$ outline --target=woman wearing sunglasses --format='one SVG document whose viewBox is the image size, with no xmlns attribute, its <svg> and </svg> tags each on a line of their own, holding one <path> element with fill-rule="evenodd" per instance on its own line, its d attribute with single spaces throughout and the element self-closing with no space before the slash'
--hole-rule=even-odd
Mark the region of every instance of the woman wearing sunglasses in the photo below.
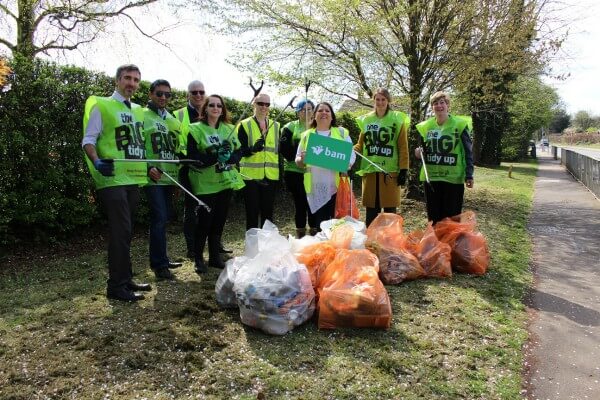
<svg viewBox="0 0 600 400">
<path fill-rule="evenodd" d="M 276 184 L 279 179 L 279 143 L 280 127 L 279 123 L 268 118 L 270 103 L 270 97 L 266 94 L 259 94 L 253 101 L 254 115 L 241 121 L 237 128 L 238 139 L 241 144 L 243 158 L 240 162 L 240 171 L 246 185 L 244 189 L 244 196 L 246 215 L 246 229 L 262 227 L 267 219 L 273 222 L 273 212 L 276 188 Z"/>
<path fill-rule="evenodd" d="M 304 168 L 304 186 L 310 211 L 309 219 L 310 234 L 314 235 L 320 231 L 320 223 L 334 217 L 337 189 L 339 185 L 340 173 L 312 165 L 307 166 L 304 162 L 309 136 L 314 135 L 328 136 L 338 140 L 343 140 L 352 143 L 348 130 L 342 127 L 338 127 L 336 117 L 332 107 L 328 102 L 322 102 L 316 106 L 311 128 L 302 134 L 295 161 L 299 168 Z M 353 151 L 348 167 L 348 171 L 352 166 L 356 157 Z"/>
<path fill-rule="evenodd" d="M 240 144 L 233 133 L 235 127 L 230 124 L 229 117 L 223 98 L 218 95 L 210 95 L 203 104 L 200 113 L 200 121 L 190 125 L 187 147 L 188 158 L 199 161 L 199 165 L 191 168 L 189 175 L 192 192 L 212 209 L 208 212 L 202 208 L 198 209 L 198 221 L 195 238 L 195 269 L 198 274 L 207 272 L 207 267 L 204 262 L 203 253 L 207 238 L 209 255 L 208 266 L 219 268 L 224 268 L 224 263 L 220 256 L 220 242 L 226 220 L 231 197 L 234 191 L 242 188 L 244 184 L 237 170 L 233 167 L 241 158 Z"/>
</svg>

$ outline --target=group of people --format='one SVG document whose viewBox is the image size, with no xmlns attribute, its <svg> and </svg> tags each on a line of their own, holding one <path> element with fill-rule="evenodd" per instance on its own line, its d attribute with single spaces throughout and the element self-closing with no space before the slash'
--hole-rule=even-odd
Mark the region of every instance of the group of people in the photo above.
<svg viewBox="0 0 600 400">
<path fill-rule="evenodd" d="M 284 181 L 294 200 L 296 237 L 318 233 L 321 222 L 333 218 L 340 176 L 348 174 L 305 163 L 311 136 L 318 135 L 352 143 L 348 130 L 339 126 L 332 105 L 326 102 L 315 104 L 309 99 L 300 100 L 295 107 L 297 119 L 281 128 L 279 122 L 269 118 L 270 96 L 260 92 L 252 101 L 253 115 L 233 125 L 222 95 L 207 95 L 201 81 L 193 81 L 188 85 L 187 106 L 172 113 L 166 110 L 172 95 L 170 82 L 160 79 L 151 83 L 147 107 L 131 103 L 131 97 L 139 87 L 141 73 L 137 66 L 130 64 L 117 68 L 115 92 L 109 97 L 91 96 L 85 104 L 83 148 L 109 227 L 107 298 L 125 301 L 136 301 L 145 297 L 139 292 L 151 290 L 151 286 L 133 281 L 130 252 L 134 213 L 140 198 L 139 188 L 144 187 L 150 208 L 149 261 L 157 279 L 174 279 L 171 269 L 181 266 L 167 256 L 166 226 L 171 212 L 171 200 L 176 184 L 187 192 L 184 202 L 184 233 L 188 257 L 193 259 L 198 275 L 207 272 L 209 267 L 224 268 L 222 236 L 233 191 L 243 190 L 247 229 L 261 227 L 267 219 L 273 221 L 274 205 L 280 170 L 280 155 L 284 160 Z M 408 135 L 409 117 L 404 113 L 390 109 L 391 97 L 388 89 L 378 88 L 373 97 L 374 110 L 357 119 L 361 131 L 347 165 L 348 172 L 360 156 L 358 174 L 362 179 L 362 197 L 368 226 L 381 211 L 395 212 L 400 204 L 401 188 L 406 182 L 409 165 Z M 449 96 L 443 92 L 437 92 L 430 98 L 434 117 L 416 125 L 422 141 L 414 155 L 424 163 L 420 178 L 424 180 L 428 219 L 434 222 L 461 213 L 464 187 L 473 187 L 473 165 L 471 153 L 470 125 L 466 118 L 449 114 Z M 208 242 L 208 261 L 202 256 Z"/>
</svg>

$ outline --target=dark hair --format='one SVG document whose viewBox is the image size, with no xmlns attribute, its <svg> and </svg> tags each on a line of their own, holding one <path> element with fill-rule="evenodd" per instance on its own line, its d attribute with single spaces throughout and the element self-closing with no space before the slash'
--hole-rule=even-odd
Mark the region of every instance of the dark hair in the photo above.
<svg viewBox="0 0 600 400">
<path fill-rule="evenodd" d="M 327 106 L 330 110 L 332 118 L 330 128 L 333 126 L 337 126 L 337 121 L 333 108 L 330 103 L 326 102 L 321 102 L 316 105 L 316 106 L 314 110 L 315 117 L 318 110 L 321 105 Z M 316 128 L 317 124 L 316 119 L 313 119 L 311 126 L 312 128 Z"/>
<path fill-rule="evenodd" d="M 220 99 L 222 106 L 223 106 L 221 115 L 220 116 L 218 122 L 230 123 L 230 119 L 225 102 L 222 96 L 216 94 L 212 94 L 207 96 L 204 102 L 201 107 L 199 118 L 199 121 L 208 122 L 208 118 L 207 110 L 209 102 L 211 97 Z"/>
<path fill-rule="evenodd" d="M 132 64 L 126 64 L 118 67 L 116 73 L 116 80 L 119 80 L 121 76 L 124 72 L 137 71 L 140 75 L 141 77 L 141 72 L 139 68 L 136 65 Z"/>
<path fill-rule="evenodd" d="M 154 81 L 153 81 L 150 86 L 150 93 L 154 93 L 155 89 L 159 86 L 163 85 L 169 87 L 169 89 L 171 89 L 171 85 L 170 84 L 167 80 L 162 79 L 158 79 Z"/>
<path fill-rule="evenodd" d="M 390 108 L 390 104 L 392 100 L 389 92 L 388 89 L 380 87 L 381 88 L 377 88 L 373 95 L 373 99 L 374 103 L 373 106 L 375 109 L 375 98 L 377 94 L 384 96 L 387 100 L 388 102 L 386 110 L 386 115 Z"/>
</svg>

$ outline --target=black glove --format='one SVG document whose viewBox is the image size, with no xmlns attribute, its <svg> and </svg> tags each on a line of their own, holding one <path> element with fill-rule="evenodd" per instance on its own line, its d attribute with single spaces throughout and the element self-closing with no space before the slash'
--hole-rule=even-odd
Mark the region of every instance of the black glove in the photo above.
<svg viewBox="0 0 600 400">
<path fill-rule="evenodd" d="M 263 150 L 264 148 L 265 142 L 264 138 L 260 137 L 262 138 L 258 139 L 252 147 L 252 151 L 254 152 L 258 152 Z"/>
<path fill-rule="evenodd" d="M 96 170 L 104 176 L 108 177 L 109 176 L 114 176 L 114 167 L 113 160 L 111 159 L 96 159 L 93 163 Z"/>
<path fill-rule="evenodd" d="M 225 151 L 226 152 L 231 152 L 232 148 L 231 144 L 229 141 L 225 140 L 226 141 L 223 141 L 219 150 L 219 152 Z"/>
<path fill-rule="evenodd" d="M 399 171 L 397 178 L 397 185 L 399 186 L 403 186 L 406 184 L 406 180 L 407 170 L 405 169 L 403 169 Z"/>
</svg>

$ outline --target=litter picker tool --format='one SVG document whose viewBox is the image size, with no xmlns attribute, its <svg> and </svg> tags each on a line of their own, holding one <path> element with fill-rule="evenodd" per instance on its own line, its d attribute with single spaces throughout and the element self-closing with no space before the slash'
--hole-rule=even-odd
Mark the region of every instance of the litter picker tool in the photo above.
<svg viewBox="0 0 600 400">
<path fill-rule="evenodd" d="M 197 163 L 197 160 L 169 160 L 147 159 L 102 159 L 103 162 L 107 162 L 111 163 L 116 162 L 133 162 L 156 163 L 164 163 L 189 164 Z M 201 207 L 205 208 L 207 212 L 212 211 L 210 207 L 199 199 L 182 185 L 168 173 L 159 169 L 161 173 L 168 177 L 168 178 L 186 193 L 198 203 L 198 206 L 195 211 L 197 215 L 198 208 Z M 181 161 L 186 161 L 185 163 Z"/>
<path fill-rule="evenodd" d="M 391 179 L 391 177 L 387 171 L 386 171 L 378 165 L 373 162 L 366 157 L 358 151 L 354 150 L 354 152 L 364 160 L 366 161 L 377 169 L 387 177 Z"/>
</svg>

